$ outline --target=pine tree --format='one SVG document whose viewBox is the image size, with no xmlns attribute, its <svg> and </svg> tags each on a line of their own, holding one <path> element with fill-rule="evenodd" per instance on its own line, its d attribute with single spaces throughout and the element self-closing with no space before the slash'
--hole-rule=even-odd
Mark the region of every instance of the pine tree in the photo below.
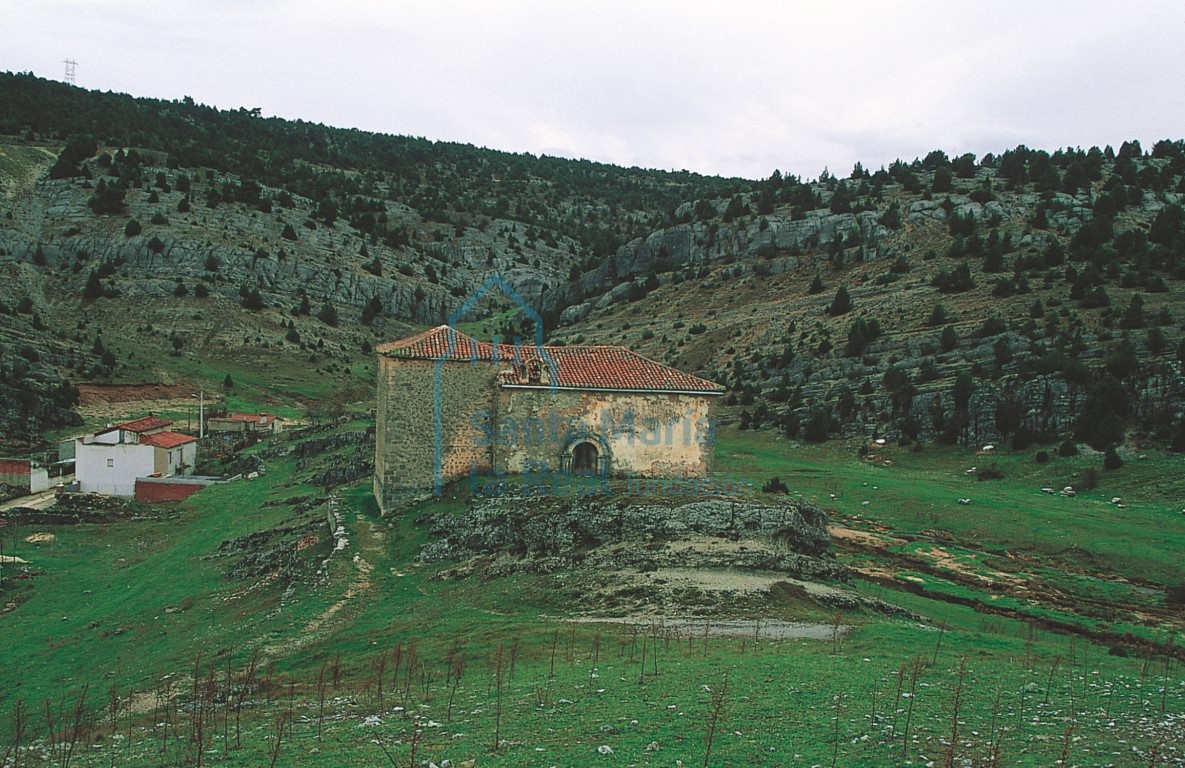
<svg viewBox="0 0 1185 768">
<path fill-rule="evenodd" d="M 852 302 L 846 287 L 840 286 L 833 300 L 828 309 L 829 314 L 833 316 L 838 316 L 846 313 L 852 309 Z"/>
<path fill-rule="evenodd" d="M 104 290 L 100 279 L 96 271 L 92 270 L 89 275 L 86 286 L 83 293 L 84 300 L 93 300 L 103 296 Z"/>
</svg>

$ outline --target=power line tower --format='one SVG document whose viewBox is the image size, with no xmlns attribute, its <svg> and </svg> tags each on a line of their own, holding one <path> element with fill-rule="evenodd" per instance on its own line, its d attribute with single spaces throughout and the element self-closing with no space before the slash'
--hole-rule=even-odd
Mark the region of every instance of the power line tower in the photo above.
<svg viewBox="0 0 1185 768">
<path fill-rule="evenodd" d="M 76 71 L 77 61 L 68 58 L 63 62 L 65 65 L 65 81 L 72 85 L 76 85 Z"/>
</svg>

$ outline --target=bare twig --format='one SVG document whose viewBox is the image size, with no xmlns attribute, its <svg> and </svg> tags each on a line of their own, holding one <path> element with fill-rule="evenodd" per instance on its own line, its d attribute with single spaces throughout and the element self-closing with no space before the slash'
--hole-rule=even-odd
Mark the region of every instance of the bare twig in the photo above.
<svg viewBox="0 0 1185 768">
<path fill-rule="evenodd" d="M 710 691 L 711 709 L 707 721 L 707 728 L 704 761 L 703 766 L 707 768 L 710 759 L 716 732 L 727 698 L 729 684 L 728 677 L 730 673 L 726 670 L 721 687 L 714 691 Z"/>
</svg>

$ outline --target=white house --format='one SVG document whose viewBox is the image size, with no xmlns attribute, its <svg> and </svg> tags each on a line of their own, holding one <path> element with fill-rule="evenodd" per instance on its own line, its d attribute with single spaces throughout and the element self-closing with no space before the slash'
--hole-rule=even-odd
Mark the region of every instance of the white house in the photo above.
<svg viewBox="0 0 1185 768">
<path fill-rule="evenodd" d="M 75 475 L 81 491 L 120 496 L 134 496 L 137 477 L 192 475 L 196 459 L 197 438 L 191 436 L 169 431 L 172 421 L 154 416 L 149 416 L 116 425 L 77 440 L 75 448 Z"/>
</svg>

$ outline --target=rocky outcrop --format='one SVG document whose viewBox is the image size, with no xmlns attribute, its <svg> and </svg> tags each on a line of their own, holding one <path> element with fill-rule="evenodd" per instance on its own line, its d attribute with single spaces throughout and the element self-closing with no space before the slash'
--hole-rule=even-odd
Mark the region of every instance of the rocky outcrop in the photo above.
<svg viewBox="0 0 1185 768">
<path fill-rule="evenodd" d="M 773 214 L 755 219 L 748 217 L 724 224 L 717 221 L 702 221 L 675 225 L 626 244 L 594 270 L 583 274 L 577 281 L 561 284 L 541 294 L 542 309 L 562 310 L 561 323 L 574 323 L 584 318 L 593 307 L 601 308 L 624 299 L 633 278 L 655 271 L 663 272 L 689 265 L 701 265 L 758 258 L 765 260 L 771 273 L 780 273 L 799 267 L 799 254 L 824 248 L 838 236 L 858 244 L 844 251 L 847 259 L 865 261 L 883 258 L 895 252 L 883 242 L 893 233 L 878 221 L 878 212 L 834 214 L 825 209 L 807 211 L 802 219 Z M 690 214 L 681 208 L 675 216 L 684 217 Z"/>
<path fill-rule="evenodd" d="M 826 513 L 806 502 L 789 502 L 775 506 L 723 500 L 703 500 L 681 505 L 639 504 L 629 500 L 504 498 L 476 502 L 464 512 L 424 516 L 418 522 L 431 527 L 432 540 L 421 550 L 420 559 L 429 562 L 489 556 L 501 558 L 500 570 L 555 571 L 579 565 L 608 568 L 721 567 L 782 572 L 799 578 L 843 579 L 848 571 L 834 559 L 826 526 Z M 712 542 L 730 542 L 728 547 L 713 547 Z"/>
</svg>

